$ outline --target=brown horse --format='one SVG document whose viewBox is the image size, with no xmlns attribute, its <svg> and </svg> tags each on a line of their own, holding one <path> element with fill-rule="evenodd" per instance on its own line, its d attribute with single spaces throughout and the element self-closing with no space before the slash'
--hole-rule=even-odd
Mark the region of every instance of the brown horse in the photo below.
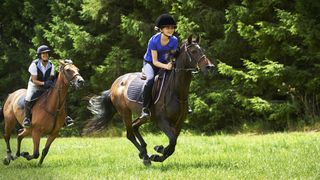
<svg viewBox="0 0 320 180">
<path fill-rule="evenodd" d="M 199 38 L 198 36 L 194 42 L 191 35 L 187 41 L 183 43 L 177 56 L 174 69 L 172 71 L 168 71 L 163 88 L 163 92 L 160 97 L 159 101 L 151 106 L 151 121 L 155 122 L 160 129 L 164 132 L 169 139 L 169 144 L 166 148 L 161 145 L 153 148 L 162 155 L 154 154 L 149 157 L 147 153 L 146 144 L 139 131 L 139 127 L 146 122 L 138 118 L 132 122 L 132 114 L 141 112 L 142 105 L 135 102 L 129 101 L 127 96 L 128 86 L 129 83 L 138 76 L 140 77 L 142 73 L 128 73 L 116 79 L 109 90 L 103 92 L 101 96 L 95 96 L 90 99 L 89 110 L 96 116 L 90 120 L 84 130 L 85 134 L 101 129 L 106 125 L 107 121 L 112 118 L 116 111 L 119 113 L 126 127 L 127 133 L 127 137 L 135 146 L 139 151 L 139 155 L 145 165 L 150 165 L 151 161 L 162 162 L 171 155 L 173 154 L 181 128 L 181 126 L 187 116 L 188 102 L 187 104 L 190 83 L 192 78 L 192 71 L 195 71 L 199 69 L 206 74 L 211 71 L 214 66 L 205 55 L 202 49 L 199 45 Z"/>
<path fill-rule="evenodd" d="M 11 160 L 15 159 L 21 155 L 28 160 L 37 159 L 39 156 L 39 146 L 41 135 L 48 135 L 47 141 L 42 153 L 39 165 L 42 165 L 44 159 L 47 154 L 51 144 L 57 136 L 60 129 L 63 125 L 66 117 L 65 104 L 68 88 L 70 84 L 78 88 L 84 84 L 84 80 L 79 73 L 79 69 L 69 61 L 64 61 L 60 60 L 60 72 L 54 86 L 44 93 L 37 101 L 33 107 L 32 112 L 32 126 L 28 129 L 24 128 L 22 132 L 18 134 L 17 140 L 17 150 L 15 158 L 11 155 L 10 140 L 11 133 L 17 122 L 21 124 L 25 116 L 24 107 L 24 100 L 26 93 L 26 89 L 20 89 L 10 94 L 4 104 L 0 117 L 4 117 L 5 127 L 4 139 L 5 139 L 7 150 L 7 155 L 3 162 L 5 165 L 9 165 Z M 34 147 L 33 155 L 31 155 L 27 152 L 20 153 L 21 141 L 25 137 L 31 133 Z"/>
</svg>

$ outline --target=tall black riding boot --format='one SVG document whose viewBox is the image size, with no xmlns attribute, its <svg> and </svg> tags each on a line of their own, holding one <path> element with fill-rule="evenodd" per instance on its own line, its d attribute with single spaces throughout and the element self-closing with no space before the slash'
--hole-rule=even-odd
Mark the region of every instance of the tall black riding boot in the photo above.
<svg viewBox="0 0 320 180">
<path fill-rule="evenodd" d="M 143 106 L 140 118 L 141 119 L 149 118 L 150 116 L 150 112 L 149 108 L 151 103 L 152 89 L 153 86 L 151 85 L 152 86 L 145 85 L 143 95 Z"/>
<path fill-rule="evenodd" d="M 31 124 L 31 114 L 32 102 L 28 101 L 25 101 L 25 118 L 23 122 L 23 127 L 28 128 L 30 128 Z"/>
</svg>

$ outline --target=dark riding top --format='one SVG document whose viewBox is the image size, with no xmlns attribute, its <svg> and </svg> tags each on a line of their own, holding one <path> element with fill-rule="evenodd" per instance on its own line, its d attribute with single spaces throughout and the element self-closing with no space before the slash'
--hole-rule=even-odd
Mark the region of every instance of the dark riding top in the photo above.
<svg viewBox="0 0 320 180">
<path fill-rule="evenodd" d="M 49 61 L 48 60 L 47 68 L 44 70 L 39 59 L 37 59 L 32 62 L 33 63 L 36 65 L 37 71 L 37 80 L 41 81 L 45 81 L 49 80 L 50 76 L 52 76 L 52 72 L 53 64 Z M 31 78 L 30 76 L 30 81 L 32 81 Z M 30 66 L 29 70 L 30 72 L 30 68 L 31 68 Z M 32 75 L 34 75 L 33 73 Z"/>
</svg>

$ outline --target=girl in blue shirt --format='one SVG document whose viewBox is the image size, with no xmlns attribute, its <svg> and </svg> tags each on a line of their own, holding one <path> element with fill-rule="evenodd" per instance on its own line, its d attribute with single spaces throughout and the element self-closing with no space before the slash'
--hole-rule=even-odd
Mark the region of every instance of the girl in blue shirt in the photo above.
<svg viewBox="0 0 320 180">
<path fill-rule="evenodd" d="M 171 51 L 177 50 L 178 46 L 178 41 L 177 37 L 173 36 L 174 31 L 175 33 L 176 24 L 175 20 L 168 14 L 162 14 L 157 18 L 156 23 L 155 29 L 159 32 L 152 36 L 149 41 L 147 50 L 144 56 L 144 62 L 143 71 L 146 76 L 147 81 L 144 88 L 143 97 L 143 105 L 142 112 L 140 118 L 142 119 L 150 117 L 150 112 L 149 108 L 151 104 L 151 97 L 154 80 L 155 75 L 156 75 L 160 68 L 170 70 L 172 69 L 172 63 L 167 61 L 168 55 Z"/>
</svg>

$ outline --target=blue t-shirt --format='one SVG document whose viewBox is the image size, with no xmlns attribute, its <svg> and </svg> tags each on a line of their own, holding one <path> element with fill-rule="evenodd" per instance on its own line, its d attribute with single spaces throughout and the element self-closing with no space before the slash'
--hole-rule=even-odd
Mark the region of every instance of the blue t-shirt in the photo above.
<svg viewBox="0 0 320 180">
<path fill-rule="evenodd" d="M 151 50 L 156 50 L 158 54 L 158 61 L 164 63 L 168 62 L 167 61 L 167 53 L 172 50 L 176 50 L 178 47 L 178 41 L 177 37 L 173 36 L 171 36 L 170 35 L 168 44 L 164 46 L 161 45 L 161 33 L 159 32 L 151 37 L 148 43 L 148 47 L 146 52 L 144 56 L 144 60 L 147 62 L 151 62 L 152 64 L 152 57 Z"/>
</svg>

